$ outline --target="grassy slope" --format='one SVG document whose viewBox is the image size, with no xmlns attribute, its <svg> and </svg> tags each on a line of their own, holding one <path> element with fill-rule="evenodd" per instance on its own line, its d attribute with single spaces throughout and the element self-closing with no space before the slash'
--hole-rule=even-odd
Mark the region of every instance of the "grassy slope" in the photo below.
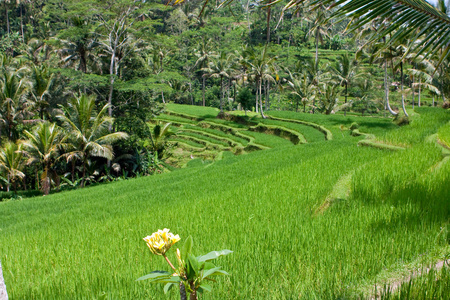
<svg viewBox="0 0 450 300">
<path fill-rule="evenodd" d="M 111 299 L 161 299 L 162 287 L 133 280 L 155 269 L 168 269 L 160 257 L 152 256 L 141 239 L 159 228 L 167 227 L 184 238 L 191 234 L 199 248 L 197 254 L 227 248 L 236 252 L 218 261 L 233 276 L 220 279 L 206 299 L 288 299 L 302 297 L 333 298 L 358 292 L 361 285 L 371 284 L 383 274 L 403 267 L 405 263 L 420 262 L 420 258 L 438 256 L 443 251 L 449 252 L 447 238 L 439 233 L 448 226 L 449 217 L 448 188 L 450 181 L 450 167 L 448 163 L 435 170 L 430 170 L 441 158 L 440 149 L 432 144 L 424 144 L 396 153 L 355 146 L 358 139 L 344 135 L 339 138 L 298 146 L 282 146 L 241 156 L 232 156 L 211 165 L 179 170 L 172 173 L 126 181 L 43 197 L 0 203 L 0 256 L 11 299 L 40 299 L 95 298 L 105 291 Z M 314 214 L 339 179 L 355 169 L 350 200 L 337 202 L 322 214 Z M 305 115 L 308 120 L 330 127 L 336 137 L 340 136 L 339 125 L 343 119 L 339 115 L 328 119 Z M 368 119 L 366 129 L 376 133 L 391 127 L 387 122 Z M 431 126 L 438 127 L 439 118 L 430 117 Z M 395 130 L 398 137 L 410 129 Z M 420 117 L 425 118 L 434 111 L 425 111 Z M 174 291 L 167 298 L 176 298 Z"/>
</svg>

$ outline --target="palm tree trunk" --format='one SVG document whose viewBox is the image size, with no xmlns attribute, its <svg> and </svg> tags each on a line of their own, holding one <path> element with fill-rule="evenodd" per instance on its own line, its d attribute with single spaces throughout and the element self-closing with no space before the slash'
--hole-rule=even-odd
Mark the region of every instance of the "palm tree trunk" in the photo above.
<svg viewBox="0 0 450 300">
<path fill-rule="evenodd" d="M 385 57 L 384 72 L 384 77 L 385 95 L 386 106 L 390 113 L 395 116 L 398 114 L 392 110 L 389 103 L 389 92 L 388 83 L 387 66 L 387 60 Z"/>
<path fill-rule="evenodd" d="M 23 26 L 23 5 L 24 4 L 20 3 L 20 24 L 21 30 L 22 42 L 25 43 L 24 31 Z"/>
<path fill-rule="evenodd" d="M 414 110 L 415 102 L 415 92 L 414 85 L 415 81 L 415 77 L 413 74 L 411 87 L 412 93 L 412 107 Z"/>
<path fill-rule="evenodd" d="M 406 111 L 405 104 L 405 102 L 403 90 L 404 81 L 403 76 L 403 62 L 400 62 L 401 74 L 401 90 L 402 108 L 404 113 L 407 118 L 408 116 L 408 115 Z"/>
<path fill-rule="evenodd" d="M 316 35 L 315 40 L 316 44 L 315 47 L 316 45 L 315 54 L 315 58 L 316 72 L 318 68 L 318 40 L 319 32 L 319 28 L 317 28 L 316 31 Z"/>
<path fill-rule="evenodd" d="M 202 76 L 202 101 L 204 107 L 205 105 L 205 83 L 206 79 L 205 76 Z"/>
<path fill-rule="evenodd" d="M 267 15 L 267 28 L 266 39 L 266 43 L 267 45 L 270 41 L 270 22 L 271 10 L 271 6 L 268 6 Z"/>
<path fill-rule="evenodd" d="M 421 104 L 421 78 L 419 78 L 419 82 L 418 97 L 418 105 L 420 108 Z"/>
<path fill-rule="evenodd" d="M 348 84 L 349 83 L 345 82 L 345 105 L 347 102 L 347 96 L 348 88 Z M 346 116 L 346 112 L 347 108 L 345 106 L 344 111 L 344 116 Z"/>
<path fill-rule="evenodd" d="M 255 112 L 258 113 L 259 111 L 259 104 L 258 100 L 259 88 L 258 90 L 259 82 L 259 78 L 257 78 L 256 83 L 256 97 Z M 260 95 L 259 96 L 260 98 Z"/>
<path fill-rule="evenodd" d="M 6 17 L 7 31 L 8 36 L 10 33 L 10 25 L 8 13 L 8 9 L 6 1 L 2 1 L 4 2 L 5 14 Z"/>
<path fill-rule="evenodd" d="M 261 94 L 262 84 L 262 80 L 259 81 L 259 86 L 260 102 L 260 110 L 261 116 L 264 120 L 266 118 L 263 111 L 262 100 Z"/>
<path fill-rule="evenodd" d="M 220 80 L 221 78 L 220 85 L 220 89 L 221 87 L 220 92 L 221 90 L 220 99 L 220 112 L 223 112 L 223 78 L 221 75 Z"/>
</svg>

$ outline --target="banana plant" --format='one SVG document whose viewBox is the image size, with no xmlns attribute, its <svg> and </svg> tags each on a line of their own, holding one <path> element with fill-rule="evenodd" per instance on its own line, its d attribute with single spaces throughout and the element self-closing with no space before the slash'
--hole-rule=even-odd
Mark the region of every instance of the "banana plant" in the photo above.
<svg viewBox="0 0 450 300">
<path fill-rule="evenodd" d="M 198 294 L 212 291 L 209 282 L 215 282 L 213 276 L 230 275 L 219 266 L 214 265 L 211 261 L 223 256 L 227 255 L 234 252 L 226 249 L 219 251 L 212 251 L 205 255 L 200 256 L 196 256 L 192 254 L 193 244 L 193 240 L 191 236 L 187 238 L 181 250 L 177 249 L 177 254 L 178 268 L 175 268 L 166 255 L 166 253 L 172 245 L 180 240 L 179 236 L 169 232 L 168 228 L 154 233 L 150 236 L 144 238 L 153 254 L 159 255 L 163 256 L 175 273 L 164 271 L 154 271 L 147 275 L 138 278 L 137 281 L 148 280 L 153 283 L 165 283 L 164 290 L 165 294 L 173 287 L 178 285 L 180 288 L 180 296 L 181 300 L 187 300 L 187 294 L 189 294 L 189 299 L 194 300 L 198 299 Z"/>
</svg>

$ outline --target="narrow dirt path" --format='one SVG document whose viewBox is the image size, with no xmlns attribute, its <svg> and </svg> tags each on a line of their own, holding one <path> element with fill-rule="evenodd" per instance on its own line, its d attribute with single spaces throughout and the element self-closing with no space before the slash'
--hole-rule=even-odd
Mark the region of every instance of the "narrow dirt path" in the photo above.
<svg viewBox="0 0 450 300">
<path fill-rule="evenodd" d="M 442 269 L 445 265 L 450 266 L 450 259 L 446 259 L 448 260 L 442 260 L 437 262 L 435 265 L 426 267 L 416 271 L 412 272 L 410 275 L 389 283 L 389 289 L 391 293 L 395 292 L 396 291 L 400 288 L 402 284 L 407 283 L 411 280 L 417 277 L 422 276 L 427 274 L 432 270 L 438 271 Z M 381 296 L 378 294 L 376 295 L 371 295 L 368 299 L 375 300 L 381 299 Z M 381 291 L 382 289 L 383 291 L 383 286 L 379 285 L 377 285 L 377 290 Z"/>
</svg>

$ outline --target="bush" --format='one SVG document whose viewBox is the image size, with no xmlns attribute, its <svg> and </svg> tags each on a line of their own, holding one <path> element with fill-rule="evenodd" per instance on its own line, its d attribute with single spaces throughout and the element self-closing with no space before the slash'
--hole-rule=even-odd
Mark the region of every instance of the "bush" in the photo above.
<svg viewBox="0 0 450 300">
<path fill-rule="evenodd" d="M 350 127 L 349 129 L 352 130 L 359 129 L 359 124 L 355 122 L 353 122 Z"/>
</svg>

